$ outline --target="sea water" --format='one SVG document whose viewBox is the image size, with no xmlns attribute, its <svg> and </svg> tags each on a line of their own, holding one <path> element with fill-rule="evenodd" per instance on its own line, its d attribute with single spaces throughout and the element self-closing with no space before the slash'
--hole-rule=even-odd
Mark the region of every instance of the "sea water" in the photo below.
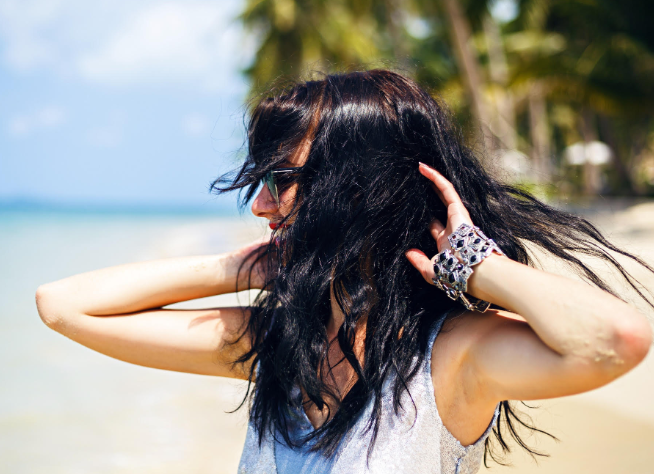
<svg viewBox="0 0 654 474">
<path fill-rule="evenodd" d="M 49 212 L 0 210 L 0 405 L 0 472 L 17 473 L 221 473 L 235 473 L 245 431 L 244 410 L 233 414 L 224 413 L 235 408 L 243 393 L 243 383 L 221 378 L 171 372 L 137 366 L 113 359 L 82 346 L 47 328 L 40 320 L 35 303 L 35 292 L 39 285 L 79 273 L 130 262 L 188 255 L 205 255 L 233 250 L 265 234 L 265 222 L 257 223 L 253 217 L 106 212 Z M 180 303 L 179 307 L 207 307 L 237 304 L 233 294 Z"/>
<path fill-rule="evenodd" d="M 251 217 L 107 212 L 34 212 L 0 210 L 0 431 L 0 473 L 101 473 L 235 473 L 245 434 L 245 412 L 229 414 L 243 395 L 244 384 L 223 378 L 177 373 L 135 366 L 99 354 L 72 341 L 47 328 L 38 317 L 34 300 L 35 289 L 41 284 L 86 271 L 129 262 L 186 255 L 202 255 L 232 250 L 267 233 L 264 223 Z M 615 439 L 613 428 L 587 430 L 597 419 L 612 420 L 618 413 L 623 434 L 630 431 L 627 419 L 654 427 L 654 350 L 646 361 L 625 376 L 600 389 L 556 401 L 566 414 L 582 413 L 568 425 L 580 427 L 577 437 L 556 431 L 570 455 L 555 453 L 568 467 L 574 458 L 585 464 L 600 451 L 611 457 L 600 457 L 602 465 L 642 462 L 645 468 L 628 472 L 651 472 L 651 455 L 644 447 L 652 444 L 651 429 L 635 431 L 638 443 Z M 654 262 L 654 203 L 624 211 L 603 224 L 610 236 L 625 238 L 621 245 L 641 255 L 648 263 Z M 189 308 L 239 304 L 232 294 L 178 304 Z M 654 288 L 652 275 L 634 267 L 634 273 L 648 289 Z M 578 407 L 593 407 L 593 417 L 585 417 Z M 537 427 L 552 428 L 537 418 Z M 549 472 L 580 472 L 561 469 Z"/>
</svg>

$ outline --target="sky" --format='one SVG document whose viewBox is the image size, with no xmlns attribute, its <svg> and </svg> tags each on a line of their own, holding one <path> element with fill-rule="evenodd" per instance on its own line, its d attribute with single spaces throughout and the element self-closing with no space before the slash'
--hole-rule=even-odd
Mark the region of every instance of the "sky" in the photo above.
<svg viewBox="0 0 654 474">
<path fill-rule="evenodd" d="M 248 85 L 238 71 L 253 60 L 256 40 L 245 34 L 235 19 L 242 7 L 242 0 L 0 0 L 0 202 L 31 200 L 71 204 L 203 206 L 236 202 L 234 195 L 217 198 L 207 192 L 210 182 L 222 173 L 235 167 L 244 150 L 244 98 Z"/>
<path fill-rule="evenodd" d="M 244 153 L 244 98 L 248 85 L 238 70 L 252 63 L 257 39 L 244 33 L 236 18 L 243 6 L 243 0 L 0 0 L 0 202 L 33 201 L 73 205 L 121 205 L 234 206 L 236 195 L 218 196 L 207 193 L 210 182 L 221 174 L 235 167 Z M 516 0 L 495 0 L 492 14 L 505 21 L 516 14 Z"/>
</svg>

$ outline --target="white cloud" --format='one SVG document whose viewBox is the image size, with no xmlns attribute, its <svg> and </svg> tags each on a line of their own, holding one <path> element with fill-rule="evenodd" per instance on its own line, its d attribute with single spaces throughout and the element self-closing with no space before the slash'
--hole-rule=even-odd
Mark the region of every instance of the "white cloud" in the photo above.
<svg viewBox="0 0 654 474">
<path fill-rule="evenodd" d="M 31 125 L 28 117 L 22 116 L 12 117 L 9 122 L 7 127 L 10 134 L 16 136 L 23 136 L 28 134 L 31 130 Z"/>
<path fill-rule="evenodd" d="M 53 107 L 51 106 L 43 108 L 36 113 L 36 121 L 40 124 L 45 127 L 53 127 L 57 126 L 61 124 L 65 121 L 65 113 L 62 108 L 57 107 Z"/>
<path fill-rule="evenodd" d="M 192 113 L 183 117 L 181 123 L 181 128 L 186 135 L 193 137 L 197 137 L 205 135 L 208 136 L 211 125 L 209 119 L 204 115 L 196 113 Z"/>
<path fill-rule="evenodd" d="M 12 117 L 9 121 L 7 129 L 10 134 L 16 136 L 26 136 L 34 132 L 45 129 L 54 128 L 63 124 L 66 120 L 66 113 L 62 108 L 55 106 L 47 106 L 37 110 L 30 114 L 25 114 Z"/>
<path fill-rule="evenodd" d="M 111 84 L 148 83 L 156 76 L 158 82 L 183 82 L 194 79 L 199 81 L 205 86 L 223 82 L 227 65 L 236 66 L 234 58 L 239 48 L 237 32 L 228 26 L 228 19 L 221 15 L 221 7 L 217 1 L 190 4 L 168 3 L 153 6 L 138 13 L 98 50 L 81 57 L 78 64 L 80 73 L 90 80 Z"/>
<path fill-rule="evenodd" d="M 0 0 L 0 33 L 3 61 L 12 69 L 23 72 L 44 70 L 105 85 L 126 87 L 135 86 L 182 85 L 212 91 L 230 89 L 237 76 L 236 71 L 250 61 L 254 53 L 254 39 L 244 37 L 241 26 L 233 19 L 241 10 L 244 0 L 172 0 L 163 2 L 155 0 L 97 0 L 90 2 L 83 0 Z"/>
<path fill-rule="evenodd" d="M 57 18 L 61 2 L 49 0 L 5 0 L 0 2 L 0 30 L 5 38 L 4 51 L 4 57 L 9 66 L 22 71 L 28 70 L 42 64 L 51 64 L 56 60 L 57 54 L 53 47 L 54 45 L 38 32 L 46 30 Z"/>
</svg>

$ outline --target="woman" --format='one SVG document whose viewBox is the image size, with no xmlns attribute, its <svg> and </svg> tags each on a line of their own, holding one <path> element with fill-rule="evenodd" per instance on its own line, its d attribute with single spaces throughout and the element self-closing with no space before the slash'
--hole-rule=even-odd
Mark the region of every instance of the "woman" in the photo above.
<svg viewBox="0 0 654 474">
<path fill-rule="evenodd" d="M 505 430 L 520 440 L 513 426 L 520 422 L 507 400 L 532 400 L 569 395 L 600 387 L 632 369 L 646 356 L 651 342 L 651 327 L 641 314 L 613 294 L 602 279 L 575 257 L 575 252 L 601 258 L 619 270 L 637 292 L 636 283 L 606 250 L 615 251 L 651 267 L 608 243 L 589 222 L 545 205 L 519 189 L 501 183 L 486 172 L 470 150 L 462 146 L 443 108 L 411 79 L 386 69 L 325 76 L 323 80 L 295 84 L 255 104 L 248 126 L 248 157 L 233 179 L 219 178 L 211 187 L 219 192 L 247 189 L 242 204 L 253 200 L 252 213 L 268 220 L 272 231 L 270 242 L 253 244 L 228 254 L 159 260 L 101 269 L 41 286 L 36 293 L 39 312 L 46 325 L 97 351 L 122 360 L 151 367 L 249 380 L 250 424 L 238 472 L 430 472 L 446 474 L 476 472 L 485 453 L 493 455 L 490 432 L 506 452 Z M 161 309 L 167 304 L 249 288 L 263 289 L 250 307 L 185 311 Z M 533 244 L 573 265 L 593 286 L 534 269 L 526 243 Z"/>
</svg>

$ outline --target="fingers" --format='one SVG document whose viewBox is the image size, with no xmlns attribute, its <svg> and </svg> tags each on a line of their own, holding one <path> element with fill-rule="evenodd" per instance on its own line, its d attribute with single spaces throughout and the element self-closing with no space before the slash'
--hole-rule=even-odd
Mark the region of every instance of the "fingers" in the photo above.
<svg viewBox="0 0 654 474">
<path fill-rule="evenodd" d="M 429 225 L 429 231 L 431 235 L 436 241 L 440 252 L 447 248 L 451 248 L 445 235 L 454 231 L 460 224 L 465 223 L 472 225 L 469 213 L 451 182 L 436 170 L 423 163 L 419 163 L 419 170 L 421 174 L 430 180 L 430 184 L 447 209 L 447 221 L 444 225 L 439 219 L 434 219 Z M 421 274 L 428 283 L 433 284 L 433 278 L 435 277 L 433 260 L 436 256 L 431 259 L 420 250 L 414 248 L 407 251 L 405 255 L 409 261 Z"/>
<path fill-rule="evenodd" d="M 270 237 L 268 236 L 264 236 L 262 237 L 257 239 L 242 247 L 240 248 L 243 250 L 249 252 L 257 248 L 261 247 L 270 243 Z"/>
<path fill-rule="evenodd" d="M 429 228 L 430 233 L 434 239 L 438 242 L 445 230 L 445 226 L 437 219 L 435 219 L 430 223 Z"/>
<path fill-rule="evenodd" d="M 462 202 L 452 183 L 436 170 L 421 162 L 419 162 L 419 170 L 422 175 L 430 179 L 437 189 L 437 193 L 442 202 L 447 206 L 451 204 L 462 204 Z"/>
<path fill-rule="evenodd" d="M 452 228 L 456 228 L 460 223 L 465 222 L 472 225 L 470 216 L 466 208 L 451 182 L 436 170 L 423 163 L 419 163 L 419 169 L 421 173 L 431 181 L 432 188 L 434 189 L 441 200 L 446 207 L 448 212 L 448 224 L 452 223 Z"/>
<path fill-rule="evenodd" d="M 432 279 L 435 275 L 433 267 L 433 261 L 428 258 L 421 250 L 413 248 L 406 251 L 405 256 L 414 267 L 420 272 L 423 277 L 428 283 L 433 284 Z"/>
<path fill-rule="evenodd" d="M 238 255 L 243 258 L 247 257 L 249 255 L 254 251 L 258 249 L 262 249 L 270 244 L 270 240 L 269 236 L 265 236 L 255 240 L 233 251 L 234 254 Z"/>
</svg>

